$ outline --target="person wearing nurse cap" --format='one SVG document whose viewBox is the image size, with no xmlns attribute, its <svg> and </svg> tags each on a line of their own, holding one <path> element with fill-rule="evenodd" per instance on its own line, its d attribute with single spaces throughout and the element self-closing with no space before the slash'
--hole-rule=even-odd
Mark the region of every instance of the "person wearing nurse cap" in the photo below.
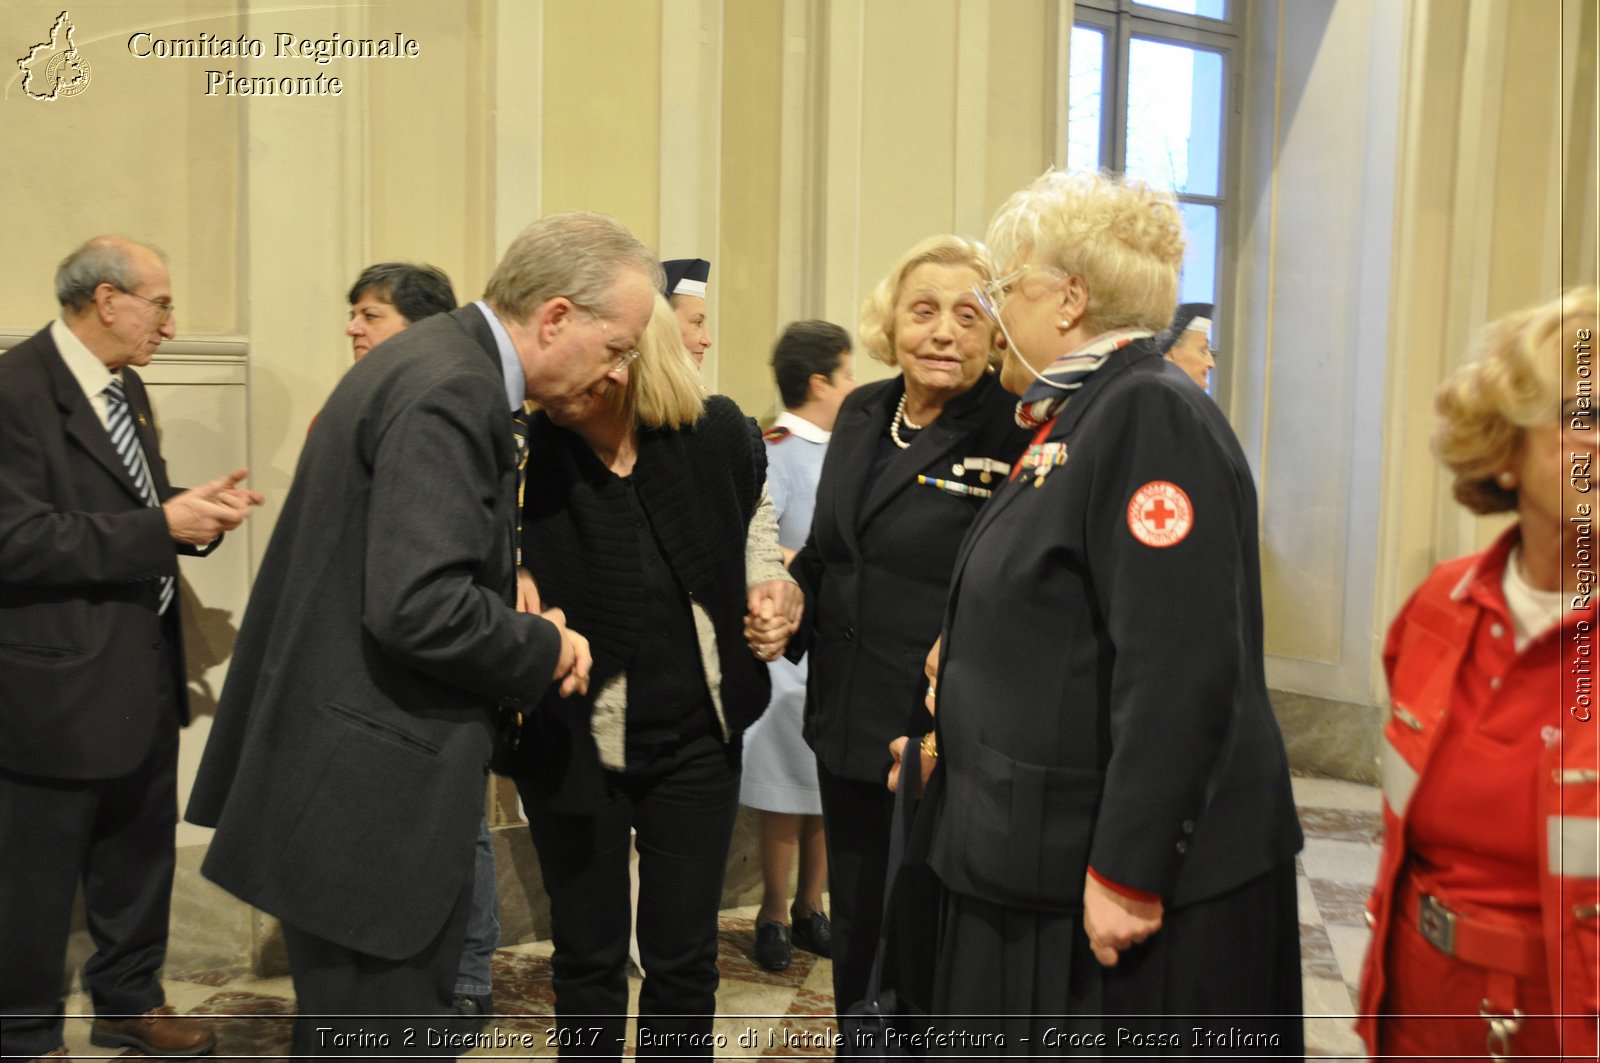
<svg viewBox="0 0 1600 1063">
<path fill-rule="evenodd" d="M 705 351 L 712 345 L 712 339 L 706 327 L 706 299 L 710 268 L 710 262 L 702 258 L 667 260 L 662 263 L 666 279 L 663 292 L 677 315 L 684 344 L 698 366 L 703 363 Z"/>
<path fill-rule="evenodd" d="M 1210 345 L 1209 336 L 1212 326 L 1213 303 L 1185 303 L 1180 305 L 1170 326 L 1157 339 L 1157 345 L 1166 359 L 1172 362 L 1203 389 L 1209 392 L 1210 376 L 1215 364 L 1215 349 Z"/>
</svg>

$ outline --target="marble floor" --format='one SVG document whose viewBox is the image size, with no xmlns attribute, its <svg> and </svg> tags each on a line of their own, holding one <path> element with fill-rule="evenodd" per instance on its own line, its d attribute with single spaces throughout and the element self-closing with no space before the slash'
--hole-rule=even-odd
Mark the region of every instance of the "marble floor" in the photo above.
<svg viewBox="0 0 1600 1063">
<path fill-rule="evenodd" d="M 1372 787 L 1324 779 L 1296 778 L 1293 787 L 1308 840 L 1299 862 L 1301 945 L 1308 1054 L 1326 1057 L 1361 1057 L 1361 1045 L 1349 1029 L 1361 958 L 1368 938 L 1361 907 L 1378 865 L 1379 793 Z M 768 973 L 752 960 L 754 907 L 722 912 L 718 1033 L 726 1040 L 718 1058 L 829 1058 L 834 1027 L 829 962 L 798 950 L 789 970 Z M 274 1057 L 287 1051 L 294 998 L 289 979 L 246 980 L 218 978 L 167 982 L 169 1002 L 182 1012 L 221 1016 L 219 1059 Z M 498 1014 L 485 1031 L 495 1042 L 472 1050 L 471 1056 L 511 1058 L 550 1057 L 553 1004 L 547 941 L 498 949 L 495 961 L 495 998 Z M 107 1051 L 89 1045 L 89 1002 L 80 994 L 68 1000 L 66 1039 L 70 1055 L 81 1058 L 105 1057 Z M 638 980 L 629 987 L 636 1000 Z"/>
</svg>

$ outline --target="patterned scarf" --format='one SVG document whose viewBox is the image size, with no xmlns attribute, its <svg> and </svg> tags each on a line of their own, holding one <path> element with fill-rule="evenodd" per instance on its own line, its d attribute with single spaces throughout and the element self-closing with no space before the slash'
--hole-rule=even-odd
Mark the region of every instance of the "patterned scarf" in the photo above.
<svg viewBox="0 0 1600 1063">
<path fill-rule="evenodd" d="M 1101 367 L 1112 353 L 1139 339 L 1152 336 L 1153 332 L 1141 329 L 1125 329 L 1101 334 L 1086 344 L 1062 356 L 1043 372 L 1045 380 L 1034 380 L 1018 403 L 1015 416 L 1016 424 L 1025 429 L 1037 429 L 1058 415 L 1071 397 L 1071 393 L 1082 387 L 1089 375 Z M 1013 351 L 1013 356 L 1021 358 L 1020 352 Z"/>
</svg>

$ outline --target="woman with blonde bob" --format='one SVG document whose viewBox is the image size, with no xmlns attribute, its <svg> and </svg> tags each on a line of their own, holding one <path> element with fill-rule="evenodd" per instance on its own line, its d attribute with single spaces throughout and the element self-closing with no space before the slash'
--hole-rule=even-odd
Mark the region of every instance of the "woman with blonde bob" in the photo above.
<svg viewBox="0 0 1600 1063">
<path fill-rule="evenodd" d="M 766 662 L 784 650 L 800 592 L 785 572 L 765 496 L 765 451 L 755 427 L 730 399 L 704 394 L 671 308 L 660 298 L 641 342 L 583 399 L 539 413 L 530 426 L 521 551 L 541 608 L 559 608 L 589 636 L 594 663 L 586 696 L 545 698 L 525 720 L 514 769 L 551 903 L 554 984 L 561 1055 L 621 1057 L 628 1010 L 627 965 L 631 922 L 629 840 L 635 830 L 639 854 L 638 941 L 645 978 L 639 1000 L 640 1044 L 673 1044 L 709 1060 L 717 984 L 717 923 L 724 869 L 738 806 L 741 732 L 764 710 L 770 693 Z"/>
<path fill-rule="evenodd" d="M 813 603 L 804 735 L 816 753 L 828 856 L 835 1003 L 841 1010 L 862 999 L 879 937 L 892 805 L 883 783 L 890 763 L 888 744 L 896 735 L 925 733 L 932 726 L 924 705 L 923 661 L 937 634 L 958 545 L 989 494 L 1003 482 L 1027 436 L 1011 421 L 1011 404 L 993 372 L 995 331 L 972 289 L 993 277 L 984 246 L 956 236 L 935 236 L 908 250 L 877 286 L 862 308 L 859 336 L 870 356 L 899 371 L 889 379 L 858 386 L 840 407 L 819 479 L 811 535 L 791 569 Z"/>
<path fill-rule="evenodd" d="M 1383 748 L 1384 848 L 1368 912 L 1375 929 L 1363 971 L 1358 1028 L 1373 1055 L 1472 1058 L 1595 1058 L 1600 1004 L 1595 958 L 1600 954 L 1600 781 L 1600 745 L 1592 682 L 1595 611 L 1595 376 L 1596 288 L 1590 286 L 1491 324 L 1482 356 L 1457 371 L 1436 395 L 1435 455 L 1454 476 L 1454 497 L 1474 514 L 1515 513 L 1516 519 L 1485 551 L 1439 564 L 1412 596 L 1391 626 L 1383 657 L 1393 705 Z"/>
<path fill-rule="evenodd" d="M 1301 845 L 1283 744 L 1269 706 L 1264 676 L 1255 493 L 1245 456 L 1215 404 L 1157 350 L 1151 338 L 1172 319 L 1183 247 L 1180 218 L 1171 195 L 1102 174 L 1049 172 L 1003 204 L 987 234 L 1002 275 L 980 291 L 1007 348 L 1000 381 L 1021 400 L 1015 411 L 1034 439 L 969 532 L 953 575 L 937 670 L 937 792 L 930 864 L 945 889 L 934 968 L 933 1009 L 964 1028 L 1003 1034 L 1006 1050 L 1057 1055 L 1073 1035 L 1111 1051 L 1205 1051 L 1248 1044 L 1277 1057 L 1301 1052 L 1300 979 L 1294 855 Z"/>
</svg>

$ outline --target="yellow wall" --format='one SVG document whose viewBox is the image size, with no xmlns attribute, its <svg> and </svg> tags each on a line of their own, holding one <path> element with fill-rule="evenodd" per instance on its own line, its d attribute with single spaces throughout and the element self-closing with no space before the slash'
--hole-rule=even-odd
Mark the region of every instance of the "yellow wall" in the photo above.
<svg viewBox="0 0 1600 1063">
<path fill-rule="evenodd" d="M 774 208 L 779 198 L 782 114 L 782 64 L 772 59 L 783 54 L 783 5 L 733 3 L 725 7 L 719 228 L 720 238 L 712 272 L 712 298 L 718 307 L 719 335 L 717 390 L 735 399 L 751 415 L 764 415 L 772 404 L 773 384 L 767 361 L 775 335 L 778 295 L 779 218 Z"/>
<path fill-rule="evenodd" d="M 653 247 L 659 240 L 658 188 L 660 178 L 660 3 L 642 0 L 548 0 L 543 4 L 545 52 L 528 66 L 542 76 L 544 140 L 542 146 L 543 214 L 572 209 L 598 210 L 616 216 Z M 499 100 L 497 106 L 516 107 L 517 100 Z"/>
</svg>

